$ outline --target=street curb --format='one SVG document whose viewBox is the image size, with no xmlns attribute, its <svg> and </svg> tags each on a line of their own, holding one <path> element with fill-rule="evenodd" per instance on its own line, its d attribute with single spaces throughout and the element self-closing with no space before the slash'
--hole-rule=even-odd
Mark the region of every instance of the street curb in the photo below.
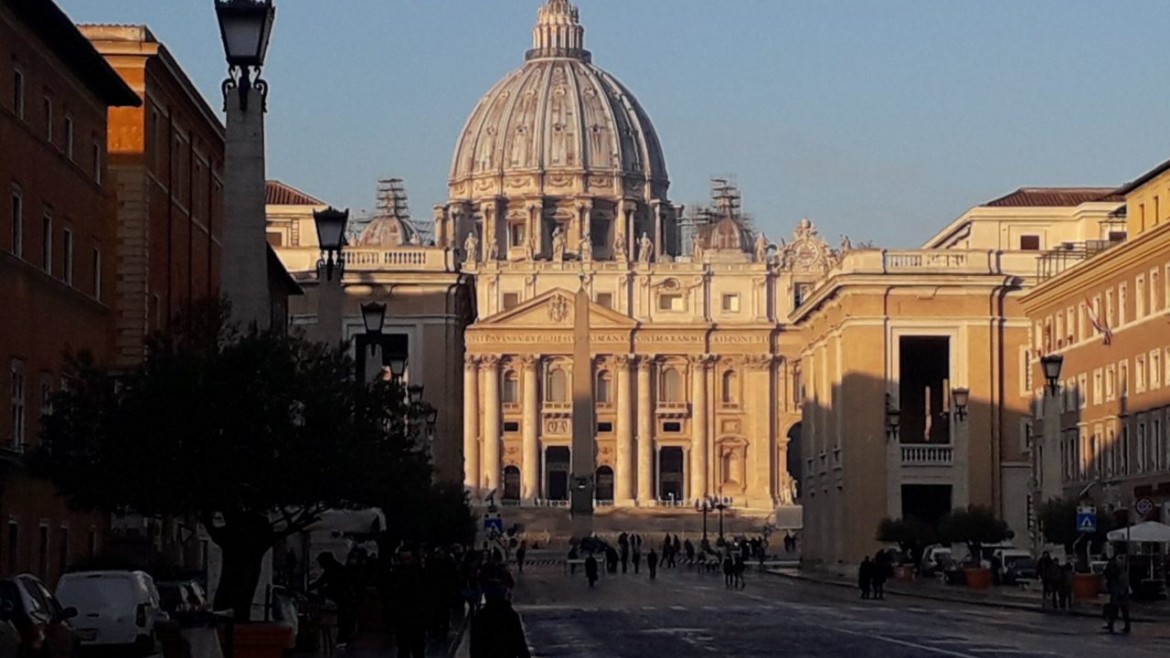
<svg viewBox="0 0 1170 658">
<path fill-rule="evenodd" d="M 465 638 L 469 634 L 470 614 L 465 614 L 459 629 L 449 647 L 447 654 L 448 658 L 456 658 Z"/>
<path fill-rule="evenodd" d="M 887 586 L 886 593 L 913 598 L 943 601 L 990 607 L 1024 610 L 1042 614 L 1053 614 L 1050 610 L 1037 607 L 1034 603 L 1026 603 L 1008 600 L 995 601 L 987 599 L 946 596 L 929 592 L 915 592 L 896 587 L 892 589 Z M 848 582 L 815 578 L 798 574 L 785 573 L 774 570 L 765 570 L 768 574 L 784 578 L 818 584 L 857 590 L 857 585 Z M 1092 612 L 1087 610 L 1074 608 L 1068 612 L 1076 616 L 1098 619 L 1103 618 L 1100 609 Z M 1132 621 L 1147 623 L 1165 623 L 1167 620 L 1141 615 L 1131 615 Z"/>
</svg>

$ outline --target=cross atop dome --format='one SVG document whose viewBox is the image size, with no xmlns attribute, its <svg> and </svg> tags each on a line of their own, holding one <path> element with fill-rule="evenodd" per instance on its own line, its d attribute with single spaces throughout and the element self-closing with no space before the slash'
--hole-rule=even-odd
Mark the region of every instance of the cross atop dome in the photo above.
<svg viewBox="0 0 1170 658">
<path fill-rule="evenodd" d="M 590 53 L 584 49 L 584 29 L 579 22 L 579 10 L 568 0 L 549 0 L 538 11 L 538 20 L 533 32 L 533 47 L 526 55 L 527 60 L 542 58 L 571 58 L 590 61 Z"/>
</svg>

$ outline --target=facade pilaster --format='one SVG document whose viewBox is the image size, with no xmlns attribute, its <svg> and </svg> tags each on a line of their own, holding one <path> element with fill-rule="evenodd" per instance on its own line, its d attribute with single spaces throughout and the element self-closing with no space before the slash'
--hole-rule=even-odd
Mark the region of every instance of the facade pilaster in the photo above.
<svg viewBox="0 0 1170 658">
<path fill-rule="evenodd" d="M 479 415 L 479 357 L 468 354 L 465 358 L 464 373 L 464 419 L 463 452 L 464 477 L 465 487 L 474 492 L 478 491 L 480 484 Z"/>
<path fill-rule="evenodd" d="M 537 387 L 540 357 L 536 355 L 528 355 L 523 360 L 523 371 L 522 375 L 523 385 L 522 452 L 522 479 L 521 496 L 525 498 L 534 498 L 539 496 L 539 470 L 540 459 L 538 437 L 540 411 Z"/>
<path fill-rule="evenodd" d="M 708 463 L 709 446 L 707 420 L 708 403 L 707 396 L 707 366 L 711 359 L 707 354 L 691 358 L 692 375 L 691 422 L 692 428 L 691 475 L 691 497 L 702 497 L 709 494 L 708 487 L 709 478 Z"/>
<path fill-rule="evenodd" d="M 637 380 L 638 400 L 637 473 L 637 500 L 639 505 L 652 506 L 655 500 L 652 470 L 654 461 L 653 440 L 653 425 L 654 411 L 651 392 L 651 374 L 654 363 L 650 357 L 643 356 L 639 359 Z"/>
<path fill-rule="evenodd" d="M 635 481 L 633 467 L 633 442 L 631 384 L 631 357 L 627 355 L 620 355 L 616 357 L 617 369 L 617 416 L 616 421 L 617 439 L 615 485 L 615 501 L 618 505 L 627 504 L 632 501 L 635 489 Z"/>
<path fill-rule="evenodd" d="M 481 373 L 483 377 L 483 418 L 482 475 L 481 487 L 486 492 L 499 487 L 501 470 L 500 457 L 500 420 L 499 369 L 500 357 L 492 355 L 483 357 L 481 361 Z"/>
</svg>

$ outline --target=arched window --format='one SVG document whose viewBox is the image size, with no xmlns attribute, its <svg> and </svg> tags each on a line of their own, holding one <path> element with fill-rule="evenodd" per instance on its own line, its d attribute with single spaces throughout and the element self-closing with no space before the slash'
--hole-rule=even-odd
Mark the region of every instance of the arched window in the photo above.
<svg viewBox="0 0 1170 658">
<path fill-rule="evenodd" d="M 515 404 L 520 402 L 519 395 L 519 377 L 515 371 L 506 371 L 503 378 L 502 395 L 502 402 L 506 404 Z"/>
<path fill-rule="evenodd" d="M 612 376 L 609 371 L 601 371 L 597 374 L 596 387 L 596 402 L 604 404 L 611 403 L 613 398 L 613 387 Z"/>
<path fill-rule="evenodd" d="M 568 401 L 568 393 L 567 374 L 561 367 L 554 367 L 548 372 L 545 401 L 555 403 L 563 403 Z"/>
<path fill-rule="evenodd" d="M 722 376 L 722 401 L 724 405 L 733 405 L 737 404 L 739 400 L 738 378 L 734 370 L 728 370 Z"/>
<path fill-rule="evenodd" d="M 662 377 L 660 395 L 660 399 L 665 402 L 681 402 L 685 400 L 683 392 L 683 377 L 675 367 L 667 367 L 662 372 Z"/>
</svg>

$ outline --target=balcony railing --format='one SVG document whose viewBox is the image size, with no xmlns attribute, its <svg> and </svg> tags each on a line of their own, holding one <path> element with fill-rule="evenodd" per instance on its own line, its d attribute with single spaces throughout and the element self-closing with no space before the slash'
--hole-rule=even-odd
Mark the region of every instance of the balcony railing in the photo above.
<svg viewBox="0 0 1170 658">
<path fill-rule="evenodd" d="M 953 466 L 953 446 L 949 445 L 919 444 L 902 444 L 901 449 L 901 461 L 903 466 Z"/>
<path fill-rule="evenodd" d="M 1118 241 L 1102 240 L 1089 240 L 1082 242 L 1064 242 L 1057 247 L 1043 253 L 1037 260 L 1037 279 L 1043 281 L 1056 276 L 1069 268 L 1106 250 L 1122 242 Z"/>
</svg>

